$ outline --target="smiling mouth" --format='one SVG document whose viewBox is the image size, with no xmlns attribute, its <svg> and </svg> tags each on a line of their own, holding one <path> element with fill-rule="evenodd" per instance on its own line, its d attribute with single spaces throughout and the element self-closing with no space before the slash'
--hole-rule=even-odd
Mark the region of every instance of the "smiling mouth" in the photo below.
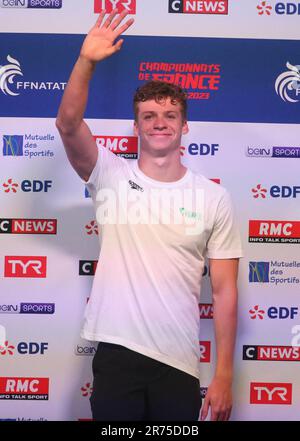
<svg viewBox="0 0 300 441">
<path fill-rule="evenodd" d="M 153 133 L 155 134 L 150 134 L 150 136 L 160 136 L 164 137 L 167 136 L 171 136 L 171 134 L 165 133 Z"/>
</svg>

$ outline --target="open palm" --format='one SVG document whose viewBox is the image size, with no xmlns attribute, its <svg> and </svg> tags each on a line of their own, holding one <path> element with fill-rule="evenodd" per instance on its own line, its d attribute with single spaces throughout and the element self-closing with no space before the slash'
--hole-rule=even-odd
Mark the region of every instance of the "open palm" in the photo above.
<svg viewBox="0 0 300 441">
<path fill-rule="evenodd" d="M 122 25 L 119 26 L 123 20 L 128 14 L 128 11 L 124 11 L 118 15 L 118 11 L 114 10 L 104 21 L 105 11 L 102 11 L 99 16 L 96 23 L 86 36 L 81 51 L 81 56 L 93 62 L 98 62 L 110 56 L 121 49 L 123 39 L 119 40 L 115 43 L 116 39 L 131 26 L 134 20 L 130 19 Z"/>
</svg>

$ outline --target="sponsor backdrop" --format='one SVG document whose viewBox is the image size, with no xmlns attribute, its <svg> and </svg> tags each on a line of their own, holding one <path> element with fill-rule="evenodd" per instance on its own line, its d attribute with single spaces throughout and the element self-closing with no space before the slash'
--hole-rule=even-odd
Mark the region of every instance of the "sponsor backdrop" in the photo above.
<svg viewBox="0 0 300 441">
<path fill-rule="evenodd" d="M 126 158 L 135 158 L 138 154 L 138 144 L 132 130 L 132 94 L 145 79 L 162 79 L 180 84 L 188 92 L 190 131 L 183 139 L 181 151 L 184 164 L 225 186 L 232 194 L 245 251 L 240 267 L 239 331 L 236 345 L 233 420 L 298 420 L 300 407 L 300 333 L 299 300 L 300 266 L 299 169 L 300 151 L 298 122 L 300 105 L 300 45 L 299 41 L 300 3 L 296 1 L 256 0 L 45 0 L 0 0 L 0 204 L 0 267 L 1 279 L 0 302 L 0 420 L 79 420 L 91 418 L 89 399 L 92 389 L 91 361 L 96 346 L 79 338 L 84 309 L 88 299 L 99 251 L 99 234 L 89 194 L 69 164 L 55 125 L 56 112 L 69 75 L 85 34 L 94 22 L 100 9 L 128 8 L 137 20 L 128 32 L 121 52 L 98 67 L 92 84 L 86 117 L 97 143 Z M 213 374 L 215 357 L 209 271 L 206 266 L 199 312 L 202 320 L 199 341 L 201 352 L 201 390 L 204 397 Z"/>
</svg>

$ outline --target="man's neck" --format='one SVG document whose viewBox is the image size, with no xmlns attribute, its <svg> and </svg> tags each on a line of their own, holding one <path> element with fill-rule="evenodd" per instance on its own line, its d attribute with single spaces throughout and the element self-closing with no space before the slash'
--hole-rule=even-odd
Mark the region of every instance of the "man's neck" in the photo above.
<svg viewBox="0 0 300 441">
<path fill-rule="evenodd" d="M 181 164 L 180 158 L 176 157 L 171 158 L 169 157 L 150 157 L 147 155 L 142 155 L 138 161 L 138 165 L 140 170 L 147 176 L 155 180 L 163 182 L 174 182 L 179 180 L 185 175 L 187 168 Z"/>
</svg>

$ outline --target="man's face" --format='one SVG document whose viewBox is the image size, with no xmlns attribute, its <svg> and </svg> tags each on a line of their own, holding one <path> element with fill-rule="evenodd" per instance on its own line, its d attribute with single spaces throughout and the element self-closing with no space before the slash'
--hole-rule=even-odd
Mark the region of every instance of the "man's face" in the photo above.
<svg viewBox="0 0 300 441">
<path fill-rule="evenodd" d="M 138 113 L 137 120 L 134 124 L 134 131 L 135 135 L 140 137 L 140 141 L 141 151 L 146 150 L 155 156 L 164 156 L 169 152 L 180 148 L 181 138 L 182 134 L 186 134 L 188 131 L 188 127 L 187 122 L 182 120 L 181 105 L 180 103 L 172 104 L 170 98 L 167 98 L 159 103 L 154 100 L 150 100 L 138 103 Z"/>
</svg>

